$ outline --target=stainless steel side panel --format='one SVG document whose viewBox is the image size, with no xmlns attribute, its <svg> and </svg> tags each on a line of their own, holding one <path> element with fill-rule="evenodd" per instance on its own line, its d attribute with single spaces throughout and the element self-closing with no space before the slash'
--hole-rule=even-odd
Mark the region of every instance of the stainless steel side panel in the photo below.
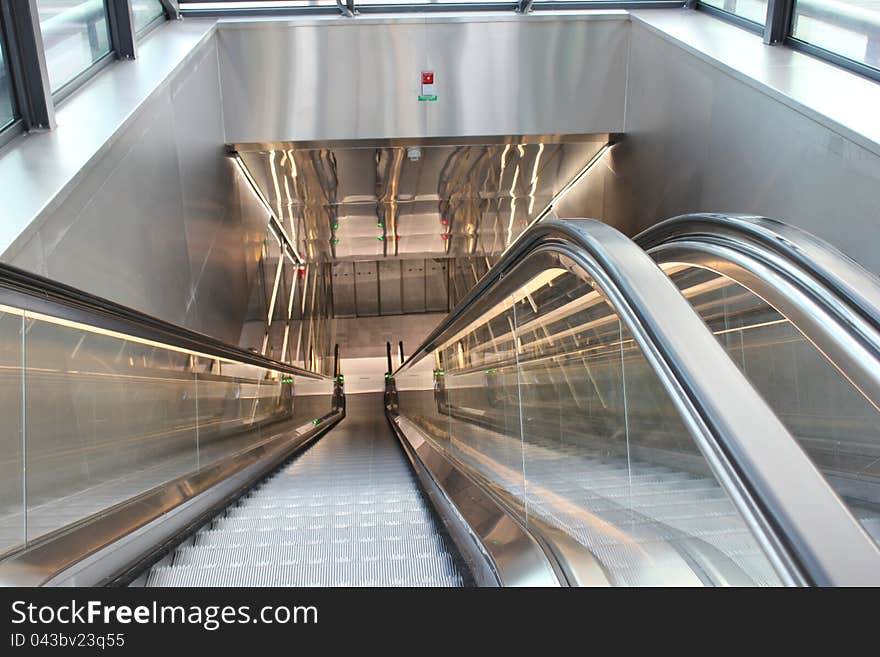
<svg viewBox="0 0 880 657">
<path fill-rule="evenodd" d="M 521 527 L 491 496 L 437 450 L 423 436 L 418 427 L 404 417 L 391 415 L 389 419 L 425 487 L 441 515 L 451 514 L 456 518 L 447 523 L 460 550 L 469 563 L 479 585 L 488 586 L 499 584 L 503 586 L 558 586 L 565 580 L 561 572 L 557 573 L 535 538 Z M 470 530 L 456 532 L 457 527 Z"/>
<path fill-rule="evenodd" d="M 626 125 L 627 139 L 616 146 L 612 157 L 604 219 L 634 234 L 670 216 L 697 211 L 748 213 L 777 218 L 825 239 L 875 274 L 880 271 L 880 224 L 876 220 L 880 206 L 880 158 L 867 149 L 718 66 L 698 58 L 681 45 L 661 36 L 636 19 L 632 25 Z M 790 67 L 772 67 L 784 87 L 795 73 Z M 766 65 L 746 58 L 742 65 L 757 69 Z M 827 87 L 816 79 L 814 86 L 819 95 Z M 703 32 L 701 39 L 713 38 Z"/>
<path fill-rule="evenodd" d="M 135 89 L 122 88 L 122 72 L 114 65 L 64 104 L 57 131 L 34 136 L 4 155 L 0 173 L 12 221 L 47 193 L 56 171 L 72 161 L 80 167 L 76 179 L 33 216 L 27 230 L 1 255 L 3 262 L 70 284 L 178 325 L 204 332 L 229 343 L 238 343 L 247 311 L 248 292 L 255 284 L 259 246 L 265 237 L 267 216 L 225 154 L 216 35 L 208 35 L 170 77 L 150 94 L 121 128 L 107 139 L 99 155 L 83 165 L 80 150 L 91 144 L 99 131 L 108 129 L 103 123 Z M 163 32 L 144 43 L 144 58 L 157 56 L 151 43 L 160 36 L 168 49 L 183 47 Z M 144 93 L 135 83 L 143 74 L 133 67 L 131 85 Z M 59 141 L 54 151 L 46 153 L 45 140 Z"/>
</svg>

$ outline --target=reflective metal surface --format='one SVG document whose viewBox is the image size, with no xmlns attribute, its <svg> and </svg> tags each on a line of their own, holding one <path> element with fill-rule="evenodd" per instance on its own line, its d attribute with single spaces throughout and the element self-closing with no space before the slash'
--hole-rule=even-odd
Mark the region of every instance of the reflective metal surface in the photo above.
<svg viewBox="0 0 880 657">
<path fill-rule="evenodd" d="M 628 32 L 626 11 L 568 12 L 565 16 L 523 17 L 511 15 L 424 16 L 347 21 L 336 18 L 269 21 L 228 19 L 221 21 L 221 71 L 224 90 L 224 112 L 227 140 L 234 143 L 319 139 L 359 139 L 526 134 L 572 134 L 620 132 L 623 126 Z M 418 102 L 420 72 L 434 70 L 438 94 L 437 102 Z"/>
<path fill-rule="evenodd" d="M 607 134 L 576 137 L 514 137 L 459 140 L 427 139 L 397 143 L 377 142 L 241 144 L 234 145 L 274 211 L 297 244 L 298 250 L 307 261 L 473 256 L 499 254 L 536 217 L 608 141 Z"/>
<path fill-rule="evenodd" d="M 679 567 L 672 552 L 661 558 L 668 568 L 635 572 L 683 581 L 695 576 L 703 583 L 773 581 L 773 570 L 787 582 L 863 582 L 874 575 L 880 554 L 772 412 L 744 378 L 685 301 L 639 249 L 608 228 L 592 222 L 547 222 L 536 227 L 467 298 L 413 356 L 408 365 L 428 355 L 436 359 L 434 392 L 400 397 L 401 414 L 414 412 L 444 450 L 480 471 L 492 470 L 496 483 L 524 503 L 524 510 L 577 528 L 583 521 L 547 510 L 559 506 L 574 514 L 589 511 L 613 523 L 611 510 L 645 513 L 663 528 L 657 548 L 678 545 Z M 661 491 L 682 470 L 709 487 L 715 477 L 747 525 L 766 556 L 739 562 L 734 569 L 720 565 L 740 549 L 706 538 L 699 523 L 683 526 L 665 511 L 650 511 L 640 503 L 662 498 Z M 621 476 L 622 496 L 610 507 L 592 506 L 603 498 L 592 485 Z M 601 417 L 621 403 L 623 411 L 618 432 L 611 425 L 588 430 L 596 422 L 576 417 Z M 669 490 L 678 503 L 696 512 L 714 498 Z M 545 477 L 560 472 L 560 450 L 576 477 L 567 483 Z M 554 246 L 539 247 L 541 239 L 573 240 L 587 252 Z M 662 487 L 636 496 L 633 488 L 636 474 Z M 564 283 L 574 274 L 573 281 L 601 290 L 604 296 L 584 294 Z M 686 457 L 686 443 L 700 447 L 698 461 Z M 616 435 L 628 450 L 612 459 Z M 575 532 L 596 554 L 595 529 L 591 539 Z M 618 315 L 600 312 L 606 297 Z M 536 247 L 534 266 L 522 257 Z M 615 474 L 615 458 L 623 458 L 623 471 Z M 618 388 L 610 384 L 617 362 Z M 587 498 L 571 497 L 577 490 L 589 492 Z M 693 571 L 694 558 L 707 572 Z M 851 551 L 851 558 L 840 558 L 841 550 Z M 587 430 L 586 442 L 574 437 Z M 576 265 L 566 266 L 562 252 Z M 566 317 L 577 321 L 566 329 Z M 608 470 L 598 479 L 595 469 Z M 738 516 L 723 514 L 729 523 Z M 617 326 L 618 338 L 608 337 Z"/>
<path fill-rule="evenodd" d="M 58 109 L 58 130 L 33 136 L 0 155 L 0 177 L 5 188 L 18 190 L 4 197 L 3 261 L 62 281 L 174 323 L 207 333 L 229 343 L 238 343 L 257 264 L 254 251 L 265 239 L 266 217 L 224 156 L 216 46 L 212 39 L 204 40 L 213 22 L 187 21 L 188 25 L 165 25 L 141 44 L 139 60 L 113 66 Z"/>
<path fill-rule="evenodd" d="M 776 217 L 828 241 L 873 273 L 880 273 L 880 256 L 875 246 L 880 240 L 880 227 L 874 219 L 880 209 L 876 191 L 880 182 L 880 131 L 872 109 L 880 103 L 880 87 L 875 83 L 789 49 L 765 47 L 759 37 L 700 13 L 634 10 L 628 84 L 626 140 L 614 148 L 606 183 L 608 212 L 600 216 L 618 226 L 631 226 L 632 235 L 665 218 L 693 211 L 737 212 Z"/>
<path fill-rule="evenodd" d="M 337 318 L 440 312 L 448 312 L 495 260 L 537 217 L 547 214 L 556 202 L 578 185 L 585 166 L 607 147 L 608 134 L 564 137 L 522 137 L 363 141 L 256 144 L 238 144 L 234 146 L 248 177 L 253 180 L 282 230 L 291 238 L 294 252 L 308 262 L 333 262 L 329 282 L 330 314 Z M 319 311 L 314 309 L 302 315 L 313 316 Z"/>
<path fill-rule="evenodd" d="M 460 468 L 437 450 L 418 425 L 403 416 L 391 413 L 392 424 L 419 475 L 440 513 L 446 518 L 457 544 L 464 555 L 481 586 L 558 586 L 564 581 L 533 536 L 523 529 L 516 519 Z"/>
</svg>

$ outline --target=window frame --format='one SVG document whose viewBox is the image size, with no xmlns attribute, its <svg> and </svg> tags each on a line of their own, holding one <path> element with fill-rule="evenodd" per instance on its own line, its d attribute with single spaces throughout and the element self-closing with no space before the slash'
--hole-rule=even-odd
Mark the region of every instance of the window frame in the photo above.
<svg viewBox="0 0 880 657">
<path fill-rule="evenodd" d="M 711 5 L 707 4 L 701 0 L 690 0 L 685 5 L 704 12 L 729 23 L 763 36 L 766 45 L 782 45 L 817 58 L 870 79 L 880 82 L 880 69 L 795 37 L 793 31 L 797 0 L 768 0 L 768 9 L 765 22 L 763 25 Z"/>
<path fill-rule="evenodd" d="M 110 45 L 109 51 L 53 92 L 50 85 L 36 0 L 16 0 L 12 2 L 0 0 L 0 33 L 12 82 L 15 120 L 0 130 L 0 149 L 23 132 L 53 129 L 55 125 L 55 107 L 79 89 L 113 61 L 136 58 L 136 43 L 164 22 L 180 16 L 176 0 L 160 0 L 163 9 L 162 13 L 136 33 L 133 25 L 131 0 L 104 0 L 103 4 L 107 19 Z"/>
<path fill-rule="evenodd" d="M 5 21 L 2 13 L 0 13 L 0 52 L 3 56 L 3 63 L 10 80 L 10 84 L 12 107 L 12 120 L 6 124 L 0 125 L 0 148 L 22 131 L 21 105 L 19 101 L 19 91 L 14 72 L 13 57 Z"/>
</svg>

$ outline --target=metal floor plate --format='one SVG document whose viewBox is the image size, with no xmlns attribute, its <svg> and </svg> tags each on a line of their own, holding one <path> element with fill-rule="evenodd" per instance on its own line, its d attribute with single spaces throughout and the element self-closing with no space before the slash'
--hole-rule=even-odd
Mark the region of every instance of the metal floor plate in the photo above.
<svg viewBox="0 0 880 657">
<path fill-rule="evenodd" d="M 417 483 L 410 466 L 384 418 L 381 395 L 349 395 L 347 417 L 323 438 L 218 516 L 179 547 L 170 558 L 150 571 L 146 586 L 461 586 L 467 582 Z"/>
</svg>

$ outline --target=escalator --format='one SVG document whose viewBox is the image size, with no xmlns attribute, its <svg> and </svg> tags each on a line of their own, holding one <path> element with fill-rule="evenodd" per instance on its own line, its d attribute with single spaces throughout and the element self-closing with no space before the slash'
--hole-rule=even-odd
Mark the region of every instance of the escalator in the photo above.
<svg viewBox="0 0 880 657">
<path fill-rule="evenodd" d="M 311 372 L 247 352 L 50 281 L 5 267 L 0 274 L 0 354 L 7 416 L 23 418 L 3 462 L 6 484 L 0 583 L 30 585 L 252 586 L 880 585 L 877 410 L 877 281 L 811 237 L 758 221 L 704 216 L 664 223 L 633 241 L 594 221 L 544 221 L 529 229 L 397 371 L 387 373 L 385 394 L 345 396 L 337 356 L 333 372 Z M 72 441 L 64 429 L 65 413 L 78 428 Z M 430 362 L 431 381 L 412 375 Z"/>
<path fill-rule="evenodd" d="M 468 573 L 459 563 L 419 487 L 417 481 L 384 418 L 381 394 L 361 394 L 348 398 L 348 416 L 330 434 L 292 460 L 209 523 L 147 574 L 145 586 L 463 586 Z"/>
</svg>

